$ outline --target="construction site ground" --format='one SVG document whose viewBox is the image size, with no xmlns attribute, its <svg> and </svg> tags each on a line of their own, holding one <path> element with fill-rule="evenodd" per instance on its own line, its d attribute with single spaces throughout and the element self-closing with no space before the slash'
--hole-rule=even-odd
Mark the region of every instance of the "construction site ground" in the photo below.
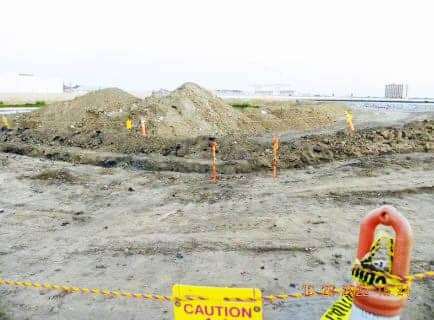
<svg viewBox="0 0 434 320">
<path fill-rule="evenodd" d="M 433 225 L 434 153 L 413 153 L 355 159 L 302 169 L 281 171 L 275 180 L 266 172 L 237 175 L 225 175 L 218 184 L 210 183 L 206 175 L 190 173 L 149 172 L 118 168 L 107 169 L 88 165 L 77 165 L 10 154 L 0 154 L 0 208 L 0 248 L 2 277 L 80 286 L 169 294 L 173 283 L 222 286 L 259 287 L 266 293 L 280 293 L 300 291 L 303 284 L 310 283 L 319 286 L 325 283 L 340 285 L 350 282 L 350 268 L 356 252 L 359 221 L 369 211 L 385 203 L 394 205 L 407 217 L 413 227 L 415 240 L 411 271 L 418 272 L 434 268 Z M 1 287 L 1 305 L 11 319 L 172 319 L 171 304 L 123 299 L 111 299 L 17 288 Z M 265 306 L 265 319 L 317 319 L 333 303 L 334 298 L 306 298 Z M 415 283 L 408 307 L 401 319 L 431 319 L 434 312 L 433 282 Z"/>
<path fill-rule="evenodd" d="M 305 283 L 319 288 L 325 284 L 343 285 L 351 282 L 351 266 L 356 254 L 360 220 L 370 211 L 384 204 L 392 204 L 410 221 L 414 234 L 411 273 L 434 270 L 434 211 L 434 163 L 433 114 L 353 109 L 356 131 L 350 135 L 346 130 L 344 108 L 335 105 L 330 114 L 325 105 L 304 110 L 302 106 L 294 107 L 293 119 L 302 113 L 309 121 L 297 127 L 271 107 L 247 111 L 249 118 L 276 116 L 273 123 L 266 122 L 261 132 L 242 136 L 230 134 L 227 127 L 216 127 L 214 118 L 237 115 L 240 124 L 251 130 L 256 128 L 241 115 L 208 93 L 204 94 L 195 85 L 188 85 L 162 100 L 148 100 L 150 107 L 142 106 L 142 102 L 113 90 L 103 93 L 118 101 L 119 94 L 127 102 L 116 102 L 110 112 L 106 108 L 106 96 L 96 93 L 69 103 L 82 113 L 73 114 L 67 102 L 60 107 L 66 122 L 50 127 L 61 117 L 53 109 L 15 119 L 15 128 L 0 131 L 0 274 L 2 278 L 144 293 L 171 294 L 171 285 L 176 284 L 261 288 L 265 294 L 301 292 Z M 170 303 L 108 298 L 2 286 L 0 290 L 0 319 L 173 319 Z M 170 133 L 180 114 L 194 115 L 181 108 L 210 106 L 200 125 L 209 133 L 187 141 L 181 137 L 189 128 L 174 128 L 181 135 L 173 140 L 146 139 L 136 132 L 131 133 L 122 127 L 125 119 L 121 106 L 130 102 L 133 116 L 140 110 L 164 113 L 169 120 L 154 132 Z M 319 319 L 336 298 L 312 297 L 265 305 L 263 319 Z M 433 281 L 414 283 L 409 303 L 401 320 L 432 319 L 434 314 Z M 220 179 L 216 184 L 209 180 L 210 160 L 209 136 L 213 131 L 227 133 L 218 136 L 219 150 L 217 154 Z M 281 123 L 281 144 L 278 176 L 274 180 L 271 175 L 271 139 L 275 123 Z M 324 114 L 324 125 L 316 126 L 312 120 L 318 115 Z M 87 126 L 87 119 L 92 119 L 106 129 Z M 155 144 L 151 149 L 145 149 L 147 140 Z M 194 93 L 191 103 L 183 96 Z M 215 105 L 223 111 L 214 115 Z"/>
</svg>

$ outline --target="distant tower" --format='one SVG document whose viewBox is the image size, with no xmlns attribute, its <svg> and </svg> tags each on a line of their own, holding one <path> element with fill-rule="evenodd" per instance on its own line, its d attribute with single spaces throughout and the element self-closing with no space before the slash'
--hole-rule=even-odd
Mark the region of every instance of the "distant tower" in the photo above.
<svg viewBox="0 0 434 320">
<path fill-rule="evenodd" d="M 400 99 L 402 99 L 407 98 L 408 94 L 408 85 L 391 83 L 393 84 L 386 84 L 385 87 L 385 98 Z"/>
</svg>

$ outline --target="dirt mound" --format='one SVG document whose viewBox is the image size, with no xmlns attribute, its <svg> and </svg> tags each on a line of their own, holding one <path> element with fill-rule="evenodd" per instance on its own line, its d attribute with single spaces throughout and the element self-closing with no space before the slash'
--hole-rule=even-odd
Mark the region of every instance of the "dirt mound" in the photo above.
<svg viewBox="0 0 434 320">
<path fill-rule="evenodd" d="M 164 96 L 158 95 L 154 95 L 145 99 L 146 109 L 146 119 L 153 135 L 166 138 L 189 138 L 199 136 L 218 136 L 243 132 L 246 133 L 254 132 L 255 127 L 248 117 L 244 115 L 207 90 L 193 83 L 185 83 L 179 88 Z"/>
<path fill-rule="evenodd" d="M 208 154 L 208 138 L 250 137 L 265 133 L 284 132 L 292 129 L 303 130 L 332 125 L 339 117 L 343 117 L 343 107 L 308 105 L 287 102 L 278 104 L 267 102 L 263 106 L 242 109 L 233 107 L 207 90 L 193 83 L 186 83 L 165 95 L 155 94 L 143 100 L 135 97 L 119 89 L 114 88 L 95 91 L 70 101 L 53 104 L 34 112 L 17 117 L 13 132 L 6 134 L 18 137 L 22 142 L 55 146 L 69 146 L 123 153 L 159 153 L 164 155 L 173 154 L 183 156 L 192 144 Z M 141 119 L 145 121 L 148 135 L 145 139 L 140 133 Z M 128 118 L 132 118 L 132 129 L 128 130 L 125 125 Z M 193 154 L 194 159 L 202 157 L 201 152 Z M 238 145 L 243 154 L 249 151 Z M 7 136 L 4 141 L 11 139 Z"/>
<path fill-rule="evenodd" d="M 269 132 L 283 132 L 290 129 L 303 130 L 328 126 L 334 123 L 339 116 L 343 117 L 344 111 L 342 106 L 330 104 L 325 105 L 311 104 L 307 105 L 294 102 L 282 102 L 276 103 L 268 101 L 261 101 L 260 106 L 237 108 L 232 106 L 209 91 L 193 83 L 185 83 L 177 89 L 165 95 L 155 94 L 145 99 L 146 109 L 146 119 L 154 136 L 169 138 L 192 138 L 200 136 L 220 136 L 236 134 L 259 134 Z"/>
<path fill-rule="evenodd" d="M 264 101 L 262 106 L 258 108 L 243 108 L 241 112 L 249 118 L 252 123 L 258 124 L 262 132 L 284 132 L 288 130 L 306 130 L 327 127 L 335 123 L 338 119 L 343 117 L 345 108 L 342 105 L 330 103 L 324 104 L 312 103 L 308 103 L 299 104 L 295 102 L 283 102 L 277 103 Z"/>
<path fill-rule="evenodd" d="M 63 134 L 69 132 L 79 133 L 98 130 L 110 127 L 118 126 L 120 119 L 126 117 L 128 112 L 134 107 L 138 108 L 141 100 L 119 89 L 111 88 L 92 92 L 69 101 L 52 104 L 35 112 L 25 114 L 16 122 L 23 127 L 37 130 L 42 132 Z"/>
<path fill-rule="evenodd" d="M 225 103 L 210 92 L 193 83 L 186 83 L 177 89 L 164 96 L 157 94 L 143 100 L 135 97 L 119 89 L 106 89 L 93 92 L 66 102 L 57 103 L 32 113 L 19 117 L 16 122 L 18 127 L 22 130 L 30 129 L 32 138 L 46 142 L 58 142 L 62 144 L 91 148 L 103 145 L 110 146 L 115 150 L 118 145 L 127 144 L 134 145 L 138 143 L 140 122 L 141 117 L 145 119 L 150 137 L 157 139 L 166 139 L 189 138 L 200 136 L 218 136 L 240 132 L 251 133 L 254 127 L 249 118 Z M 133 121 L 133 128 L 130 133 L 125 127 L 125 121 L 129 116 Z"/>
<path fill-rule="evenodd" d="M 110 137 L 114 137 L 116 142 L 118 139 L 117 135 L 125 126 L 125 121 L 131 113 L 144 108 L 143 101 L 119 89 L 114 88 L 110 88 L 92 92 L 69 101 L 52 104 L 35 112 L 21 115 L 16 121 L 17 129 L 18 133 L 24 141 L 33 143 L 54 144 L 83 147 L 91 149 L 115 143 Z M 128 133 L 126 129 L 123 135 L 124 139 Z"/>
</svg>

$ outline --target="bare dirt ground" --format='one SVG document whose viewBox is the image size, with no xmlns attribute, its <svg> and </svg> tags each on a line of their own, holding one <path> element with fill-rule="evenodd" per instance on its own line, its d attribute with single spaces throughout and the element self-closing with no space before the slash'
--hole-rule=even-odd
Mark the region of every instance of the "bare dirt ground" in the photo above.
<svg viewBox="0 0 434 320">
<path fill-rule="evenodd" d="M 350 283 L 351 264 L 355 257 L 360 219 L 373 209 L 383 204 L 392 204 L 409 219 L 415 234 L 412 273 L 434 269 L 434 212 L 434 119 L 432 113 L 353 110 L 356 132 L 349 135 L 346 129 L 344 109 L 340 106 L 289 106 L 288 110 L 272 105 L 246 110 L 235 110 L 194 84 L 185 84 L 164 98 L 152 97 L 144 101 L 117 90 L 96 92 L 52 108 L 18 118 L 13 128 L 1 128 L 0 134 L 0 269 L 2 278 L 150 293 L 170 294 L 174 283 L 217 286 L 259 287 L 266 295 L 300 291 L 306 282 L 314 285 Z M 4 311 L 10 319 L 172 319 L 171 304 L 85 296 L 0 286 L 0 320 Z M 318 319 L 335 298 L 306 298 L 265 306 L 265 319 Z M 409 305 L 401 319 L 434 319 L 434 285 L 432 281 L 415 284 Z M 216 185 L 209 180 L 210 142 L 217 138 L 219 144 L 218 167 L 223 176 Z M 271 178 L 271 134 L 281 133 L 280 169 L 278 179 Z M 155 136 L 144 138 L 137 129 L 137 120 L 144 115 L 154 122 Z M 202 128 L 206 134 L 184 139 L 192 128 Z M 135 121 L 135 130 L 130 131 L 123 127 L 128 116 Z M 257 131 L 256 116 L 265 119 Z"/>
<path fill-rule="evenodd" d="M 408 219 L 414 229 L 415 243 L 412 264 L 412 272 L 434 269 L 434 212 L 434 153 L 395 154 L 357 158 L 298 169 L 280 171 L 275 181 L 267 171 L 245 174 L 225 175 L 218 184 L 211 184 L 206 174 L 188 173 L 149 172 L 118 168 L 106 168 L 0 153 L 0 268 L 2 277 L 82 286 L 170 294 L 173 283 L 225 286 L 259 287 L 267 294 L 299 291 L 304 283 L 341 285 L 350 281 L 350 270 L 356 251 L 359 221 L 369 211 L 384 203 L 395 205 Z M 10 319 L 172 319 L 170 304 L 120 299 L 110 299 L 6 287 L 0 287 L 0 298 Z M 265 307 L 265 319 L 317 319 L 333 303 L 334 298 L 308 298 Z M 433 282 L 416 283 L 409 305 L 401 319 L 432 319 L 434 314 Z"/>
</svg>

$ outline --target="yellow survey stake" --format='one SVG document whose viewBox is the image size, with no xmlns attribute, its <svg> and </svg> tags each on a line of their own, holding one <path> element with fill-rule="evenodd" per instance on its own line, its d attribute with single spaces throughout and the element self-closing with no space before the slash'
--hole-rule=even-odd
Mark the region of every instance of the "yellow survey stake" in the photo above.
<svg viewBox="0 0 434 320">
<path fill-rule="evenodd" d="M 237 288 L 209 287 L 178 285 L 173 285 L 174 316 L 175 320 L 262 320 L 262 295 L 260 290 L 255 288 Z"/>
</svg>

